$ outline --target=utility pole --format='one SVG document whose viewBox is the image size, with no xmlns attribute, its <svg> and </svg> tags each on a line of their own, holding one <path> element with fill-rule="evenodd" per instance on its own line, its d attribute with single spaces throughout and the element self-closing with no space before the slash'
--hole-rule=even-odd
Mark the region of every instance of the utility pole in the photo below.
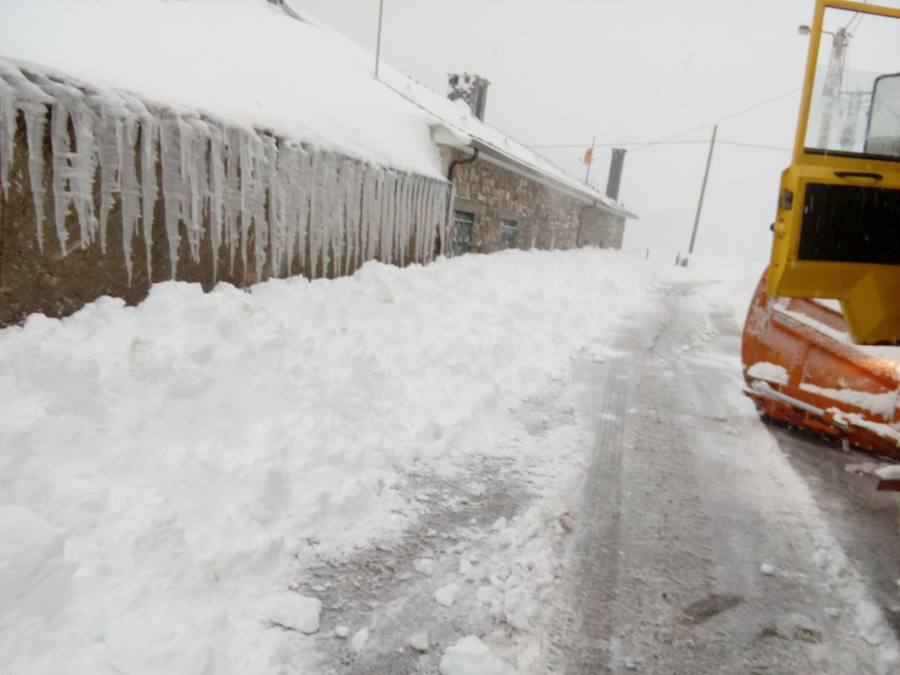
<svg viewBox="0 0 900 675">
<path fill-rule="evenodd" d="M 689 257 L 693 252 L 695 243 L 705 195 L 716 138 L 717 132 L 717 125 L 714 125 L 703 180 L 691 238 L 688 253 Z"/>
<path fill-rule="evenodd" d="M 585 184 L 589 184 L 589 178 L 591 170 L 593 159 L 593 154 L 596 142 L 596 135 L 594 135 L 592 139 L 590 150 L 585 154 L 586 160 L 586 169 Z"/>
<path fill-rule="evenodd" d="M 379 6 L 378 27 L 376 49 L 375 71 L 374 75 L 377 80 L 379 76 L 380 52 L 381 46 L 382 26 L 383 8 L 384 0 L 379 0 Z"/>
<path fill-rule="evenodd" d="M 818 143 L 819 148 L 826 150 L 829 148 L 832 120 L 836 103 L 840 95 L 844 66 L 845 50 L 849 42 L 849 36 L 845 26 L 832 33 L 832 48 L 823 89 L 824 108 Z"/>
</svg>

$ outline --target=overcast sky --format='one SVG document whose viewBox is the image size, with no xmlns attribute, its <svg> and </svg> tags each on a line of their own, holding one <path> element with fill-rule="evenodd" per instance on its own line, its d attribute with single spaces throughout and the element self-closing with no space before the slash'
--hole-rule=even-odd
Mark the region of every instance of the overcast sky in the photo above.
<svg viewBox="0 0 900 675">
<path fill-rule="evenodd" d="M 485 120 L 529 146 L 579 144 L 583 147 L 542 149 L 543 153 L 576 177 L 585 175 L 580 159 L 595 134 L 599 144 L 653 141 L 705 124 L 801 87 L 808 41 L 796 28 L 811 21 L 813 0 L 385 0 L 382 58 L 439 92 L 445 93 L 447 72 L 467 70 L 491 80 Z M 767 258 L 780 171 L 788 165 L 790 152 L 717 144 L 695 252 L 758 260 L 761 268 Z M 628 149 L 620 199 L 641 218 L 626 227 L 625 248 L 650 248 L 664 254 L 687 248 L 700 189 L 711 126 L 677 138 L 705 143 L 661 145 Z M 774 102 L 719 124 L 719 140 L 790 148 L 800 99 L 797 91 Z M 293 5 L 321 19 L 374 53 L 379 0 L 291 0 Z M 610 153 L 597 150 L 591 181 L 604 188 Z"/>
</svg>

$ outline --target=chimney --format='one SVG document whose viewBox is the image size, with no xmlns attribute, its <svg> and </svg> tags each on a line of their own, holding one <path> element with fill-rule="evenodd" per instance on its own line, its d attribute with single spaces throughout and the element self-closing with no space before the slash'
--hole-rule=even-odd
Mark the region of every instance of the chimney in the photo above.
<svg viewBox="0 0 900 675">
<path fill-rule="evenodd" d="M 474 116 L 480 120 L 484 120 L 488 87 L 490 82 L 480 76 L 468 73 L 448 75 L 449 88 L 448 99 L 453 100 L 462 99 L 468 104 Z"/>
<path fill-rule="evenodd" d="M 612 149 L 612 155 L 606 191 L 606 196 L 615 201 L 618 199 L 626 150 L 620 148 Z"/>
</svg>

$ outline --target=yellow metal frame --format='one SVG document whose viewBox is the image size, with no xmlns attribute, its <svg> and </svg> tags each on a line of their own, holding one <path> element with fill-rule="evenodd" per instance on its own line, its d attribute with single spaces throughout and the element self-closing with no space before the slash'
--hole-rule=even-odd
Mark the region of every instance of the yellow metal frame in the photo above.
<svg viewBox="0 0 900 675">
<path fill-rule="evenodd" d="M 883 16 L 900 20 L 900 9 L 876 6 L 843 0 L 817 0 L 811 29 L 807 64 L 791 165 L 782 175 L 774 232 L 768 291 L 777 296 L 836 298 L 840 300 L 848 326 L 855 341 L 866 343 L 900 342 L 900 266 L 798 260 L 805 188 L 808 183 L 871 186 L 877 184 L 866 178 L 838 178 L 834 172 L 873 172 L 883 175 L 876 187 L 900 190 L 900 162 L 806 152 L 805 145 L 825 12 L 829 8 Z M 793 193 L 793 204 L 787 204 L 785 198 L 786 191 Z"/>
</svg>

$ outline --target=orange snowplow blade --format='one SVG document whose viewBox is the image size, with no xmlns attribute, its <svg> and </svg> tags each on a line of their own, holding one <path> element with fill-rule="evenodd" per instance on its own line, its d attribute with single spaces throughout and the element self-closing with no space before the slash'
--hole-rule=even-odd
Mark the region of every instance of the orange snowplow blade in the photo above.
<svg viewBox="0 0 900 675">
<path fill-rule="evenodd" d="M 853 346 L 841 314 L 818 301 L 795 298 L 771 298 L 766 293 L 767 277 L 764 273 L 751 302 L 744 329 L 742 349 L 743 372 L 747 386 L 745 392 L 756 404 L 758 411 L 777 421 L 848 442 L 860 449 L 900 460 L 900 416 L 897 409 L 900 386 L 900 371 L 893 358 L 895 351 L 900 356 L 900 348 Z"/>
</svg>

